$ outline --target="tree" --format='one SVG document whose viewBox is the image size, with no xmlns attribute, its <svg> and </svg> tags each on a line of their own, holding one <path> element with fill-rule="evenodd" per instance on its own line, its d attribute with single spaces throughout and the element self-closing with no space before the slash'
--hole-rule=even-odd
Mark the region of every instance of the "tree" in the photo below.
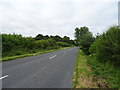
<svg viewBox="0 0 120 90">
<path fill-rule="evenodd" d="M 40 40 L 44 39 L 44 36 L 42 34 L 38 34 L 35 38 L 35 40 Z"/>
<path fill-rule="evenodd" d="M 64 36 L 62 41 L 65 42 L 70 43 L 70 38 L 66 36 Z"/>
<path fill-rule="evenodd" d="M 50 38 L 48 37 L 50 36 L 46 35 L 44 36 L 44 40 L 46 40 Z"/>
<path fill-rule="evenodd" d="M 76 42 L 81 49 L 82 49 L 85 54 L 91 54 L 89 52 L 89 48 L 94 40 L 92 33 L 91 33 L 87 27 L 82 27 L 80 28 L 76 28 L 75 30 L 75 34 Z"/>
<path fill-rule="evenodd" d="M 57 41 L 62 41 L 62 38 L 60 36 L 56 35 L 55 37 L 54 35 L 54 40 Z"/>
</svg>

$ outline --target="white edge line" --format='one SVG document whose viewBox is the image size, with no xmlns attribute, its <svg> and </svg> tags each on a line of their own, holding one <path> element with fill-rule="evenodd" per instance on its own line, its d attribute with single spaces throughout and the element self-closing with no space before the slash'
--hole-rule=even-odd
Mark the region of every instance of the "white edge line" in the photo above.
<svg viewBox="0 0 120 90">
<path fill-rule="evenodd" d="M 55 55 L 49 58 L 50 59 L 51 59 L 57 56 L 58 55 Z"/>
<path fill-rule="evenodd" d="M 8 75 L 6 75 L 2 77 L 1 76 L 0 80 L 4 78 L 8 77 Z"/>
</svg>

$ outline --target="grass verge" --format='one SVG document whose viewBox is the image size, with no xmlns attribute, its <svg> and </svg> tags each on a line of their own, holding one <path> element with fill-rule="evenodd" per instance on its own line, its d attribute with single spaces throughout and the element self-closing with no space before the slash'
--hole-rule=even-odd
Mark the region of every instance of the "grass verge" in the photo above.
<svg viewBox="0 0 120 90">
<path fill-rule="evenodd" d="M 20 58 L 24 58 L 25 57 L 38 55 L 51 52 L 63 49 L 69 48 L 71 47 L 66 47 L 57 49 L 49 50 L 43 50 L 39 52 L 35 53 L 26 54 L 13 56 L 5 57 L 0 59 L 0 62 L 4 61 L 8 61 L 13 60 Z"/>
<path fill-rule="evenodd" d="M 113 88 L 114 90 L 118 90 L 119 87 L 120 89 L 120 70 L 119 68 L 115 68 L 112 64 L 108 63 L 101 63 L 98 61 L 97 60 L 95 57 L 91 56 L 87 56 L 83 54 L 81 50 L 79 50 L 79 51 L 76 62 L 75 69 L 73 77 L 73 88 Z"/>
<path fill-rule="evenodd" d="M 79 50 L 76 62 L 74 75 L 73 76 L 73 88 L 89 88 L 93 87 L 91 88 L 97 87 L 95 83 L 92 81 L 93 76 L 92 75 L 92 71 L 91 73 L 90 67 L 87 66 L 87 59 L 85 55 L 83 54 L 81 50 Z"/>
</svg>

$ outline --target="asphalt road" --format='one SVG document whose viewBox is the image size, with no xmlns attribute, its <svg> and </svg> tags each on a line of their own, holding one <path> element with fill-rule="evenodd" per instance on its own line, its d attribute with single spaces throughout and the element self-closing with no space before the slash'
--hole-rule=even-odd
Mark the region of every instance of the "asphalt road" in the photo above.
<svg viewBox="0 0 120 90">
<path fill-rule="evenodd" d="M 78 52 L 78 48 L 76 47 L 72 47 L 74 48 L 63 49 L 65 50 L 60 50 L 53 52 L 40 55 L 29 57 L 21 59 L 5 62 L 3 62 L 2 67 L 2 77 L 0 77 L 0 80 L 2 80 L 2 87 L 5 88 L 71 88 L 72 86 L 72 78 L 74 70 L 75 60 L 76 62 L 76 57 Z"/>
</svg>

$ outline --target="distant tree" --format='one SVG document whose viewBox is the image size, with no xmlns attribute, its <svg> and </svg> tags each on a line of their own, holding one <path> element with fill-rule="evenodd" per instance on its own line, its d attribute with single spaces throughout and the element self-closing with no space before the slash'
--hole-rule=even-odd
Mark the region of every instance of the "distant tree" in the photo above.
<svg viewBox="0 0 120 90">
<path fill-rule="evenodd" d="M 44 39 L 44 36 L 42 34 L 38 34 L 35 38 L 35 40 L 40 40 Z"/>
<path fill-rule="evenodd" d="M 62 41 L 62 38 L 60 36 L 56 35 L 55 37 L 54 35 L 54 40 L 57 41 Z"/>
<path fill-rule="evenodd" d="M 92 33 L 91 33 L 87 27 L 82 27 L 80 28 L 76 28 L 75 31 L 75 36 L 77 44 L 78 44 L 85 54 L 89 54 L 89 48 L 94 40 Z"/>
<path fill-rule="evenodd" d="M 50 39 L 54 39 L 54 36 L 50 35 L 49 39 L 50 37 Z"/>
<path fill-rule="evenodd" d="M 69 43 L 70 44 L 75 45 L 75 41 L 74 40 L 70 40 Z"/>
<path fill-rule="evenodd" d="M 66 36 L 64 36 L 62 40 L 64 42 L 70 43 L 70 38 Z"/>
<path fill-rule="evenodd" d="M 95 39 L 97 39 L 101 36 L 100 33 L 98 33 L 94 36 L 96 36 Z"/>
<path fill-rule="evenodd" d="M 50 36 L 46 35 L 44 37 L 45 40 L 49 39 L 49 37 Z"/>
</svg>

